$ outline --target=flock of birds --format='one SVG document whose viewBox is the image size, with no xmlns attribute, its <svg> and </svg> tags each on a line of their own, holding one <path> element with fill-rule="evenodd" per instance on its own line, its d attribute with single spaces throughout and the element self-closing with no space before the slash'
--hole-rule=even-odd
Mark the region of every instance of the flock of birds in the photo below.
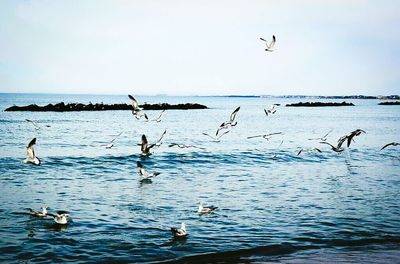
<svg viewBox="0 0 400 264">
<path fill-rule="evenodd" d="M 366 133 L 363 129 L 356 129 L 348 134 L 344 135 L 337 140 L 336 144 L 327 143 L 327 137 L 333 131 L 331 130 L 321 137 L 315 138 L 311 138 L 308 140 L 318 140 L 320 144 L 328 145 L 332 151 L 339 153 L 344 151 L 343 144 L 346 142 L 347 147 L 350 147 L 351 143 L 354 142 L 354 138 Z M 230 128 L 234 127 L 238 124 L 237 119 L 237 115 L 241 107 L 237 107 L 231 114 L 228 120 L 224 121 L 216 130 L 215 135 L 203 132 L 203 135 L 210 137 L 215 142 L 220 142 L 221 137 L 230 132 Z M 49 207 L 43 206 L 40 211 L 36 211 L 28 207 L 29 214 L 35 217 L 43 218 L 48 216 L 53 217 L 54 221 L 57 225 L 68 225 L 69 215 L 67 211 L 57 211 L 53 213 L 48 212 Z M 153 148 L 161 146 L 163 138 L 168 131 L 164 130 L 159 139 L 153 143 L 148 142 L 146 135 L 141 135 L 141 141 L 140 148 L 142 156 L 149 156 Z M 22 162 L 39 166 L 42 162 L 35 154 L 34 148 L 36 143 L 36 138 L 33 138 L 29 143 L 26 149 L 27 158 Z M 137 161 L 137 167 L 141 182 L 149 182 L 162 173 L 156 172 L 148 172 L 140 161 Z M 128 95 L 131 102 L 133 116 L 137 119 L 144 119 L 144 121 L 149 121 L 149 118 L 133 96 Z M 185 223 L 181 223 L 180 228 L 170 228 L 174 238 L 185 238 L 188 234 Z M 198 213 L 201 215 L 211 213 L 219 207 L 213 206 L 205 207 L 202 202 L 198 202 Z M 267 140 L 274 136 L 281 135 L 282 131 L 273 133 L 250 136 L 246 139 L 259 138 L 263 138 Z M 204 148 L 191 145 L 173 143 L 169 143 L 168 147 L 191 148 L 195 148 L 204 150 Z M 268 109 L 263 109 L 266 115 L 272 115 L 277 112 L 276 103 Z M 316 147 L 308 150 L 300 149 L 296 154 L 316 152 L 321 153 L 320 149 Z M 108 149 L 112 148 L 116 139 L 123 133 L 121 132 L 106 145 L 102 145 Z M 391 146 L 400 146 L 400 143 L 392 142 L 383 146 L 380 150 L 384 149 Z M 26 121 L 32 124 L 36 130 L 42 128 L 31 120 L 26 119 Z M 151 120 L 159 123 L 165 110 L 163 110 L 156 119 Z M 275 36 L 272 42 L 266 46 L 273 48 L 275 41 Z M 278 148 L 284 142 L 282 141 Z"/>
</svg>

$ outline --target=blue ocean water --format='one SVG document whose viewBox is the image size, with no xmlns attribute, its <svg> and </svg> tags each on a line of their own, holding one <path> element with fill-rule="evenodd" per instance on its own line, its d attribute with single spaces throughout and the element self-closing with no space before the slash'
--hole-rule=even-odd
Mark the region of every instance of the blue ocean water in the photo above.
<svg viewBox="0 0 400 264">
<path fill-rule="evenodd" d="M 165 112 L 160 123 L 136 120 L 129 111 L 79 112 L 4 112 L 5 108 L 13 105 L 44 104 L 61 102 L 103 103 L 129 103 L 128 96 L 20 94 L 0 94 L 0 262 L 13 262 L 146 262 L 179 261 L 183 263 L 282 262 L 288 263 L 332 261 L 357 262 L 400 262 L 400 148 L 393 147 L 378 151 L 384 144 L 400 140 L 400 106 L 379 106 L 377 100 L 346 100 L 354 103 L 355 107 L 292 108 L 283 105 L 307 99 L 214 97 L 136 97 L 140 103 L 200 103 L 209 106 L 206 110 L 170 110 Z M 38 209 L 43 205 L 50 206 L 50 211 L 65 210 L 70 211 L 71 223 L 62 228 L 54 225 L 52 219 L 34 219 L 25 212 L 28 207 Z M 328 142 L 335 143 L 339 137 L 359 128 L 367 132 L 356 138 L 354 143 L 341 154 L 330 151 L 328 147 L 308 138 L 321 137 L 329 131 Z M 201 132 L 214 133 L 222 122 L 229 119 L 230 113 L 238 106 L 237 125 L 217 143 L 204 136 Z M 150 142 L 155 142 L 166 128 L 167 132 L 160 147 L 149 157 L 140 157 L 140 137 L 145 134 Z M 42 161 L 42 166 L 32 166 L 20 163 L 25 157 L 26 146 L 33 137 L 37 137 L 36 154 Z M 140 160 L 147 170 L 162 173 L 150 183 L 140 183 L 136 165 Z M 179 227 L 181 222 L 186 222 L 189 236 L 186 240 L 173 240 L 169 227 Z M 197 214 L 197 201 L 220 207 L 214 213 L 201 216 Z M 260 138 L 246 139 L 250 136 L 274 132 L 284 133 L 267 140 Z M 168 147 L 169 143 L 192 144 L 206 149 Z M 269 107 L 274 103 L 279 103 L 276 114 L 266 116 L 263 109 Z M 319 147 L 323 153 L 297 153 L 301 148 L 310 149 Z M 121 132 L 112 149 L 107 149 L 103 146 Z M 24 119 L 35 120 L 43 129 L 37 130 Z M 150 118 L 158 117 L 159 111 L 146 111 Z"/>
</svg>

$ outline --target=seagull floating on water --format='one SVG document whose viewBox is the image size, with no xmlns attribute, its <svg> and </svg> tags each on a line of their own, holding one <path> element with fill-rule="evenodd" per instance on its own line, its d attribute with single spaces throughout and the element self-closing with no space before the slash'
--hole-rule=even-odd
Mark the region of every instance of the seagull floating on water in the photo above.
<svg viewBox="0 0 400 264">
<path fill-rule="evenodd" d="M 265 39 L 261 38 L 259 39 L 265 42 L 266 47 L 265 51 L 269 51 L 270 52 L 274 51 L 274 47 L 276 42 L 276 38 L 274 34 L 272 37 L 272 39 L 270 43 L 268 43 Z"/>
<path fill-rule="evenodd" d="M 48 215 L 53 217 L 56 224 L 63 225 L 69 224 L 68 223 L 69 215 L 67 211 L 57 211 L 56 214 L 54 214 L 48 213 Z"/>
<path fill-rule="evenodd" d="M 171 228 L 171 231 L 174 237 L 177 238 L 183 238 L 188 236 L 188 233 L 187 232 L 185 223 L 181 223 L 181 225 L 180 229 L 175 228 Z"/>
<path fill-rule="evenodd" d="M 141 163 L 142 162 L 137 161 L 137 168 L 139 169 L 139 173 L 141 177 L 141 180 L 148 180 L 159 175 L 160 174 L 162 173 L 156 172 L 150 174 L 146 171 Z"/>
<path fill-rule="evenodd" d="M 390 142 L 392 143 L 389 143 L 383 146 L 380 150 L 382 150 L 390 146 L 399 146 L 400 144 L 400 143 L 394 142 Z"/>
<path fill-rule="evenodd" d="M 200 215 L 204 214 L 208 214 L 212 212 L 218 208 L 218 207 L 213 206 L 205 207 L 203 206 L 203 202 L 198 202 L 199 206 L 198 208 L 198 212 Z"/>
<path fill-rule="evenodd" d="M 221 134 L 217 136 L 213 136 L 205 132 L 202 133 L 202 134 L 207 136 L 211 138 L 214 142 L 220 142 L 220 138 L 224 135 L 230 132 L 229 130 L 227 131 L 225 131 Z"/>
<path fill-rule="evenodd" d="M 216 135 L 217 137 L 218 135 L 220 130 L 226 129 L 230 127 L 236 126 L 237 125 L 236 116 L 239 110 L 240 110 L 240 106 L 239 106 L 231 113 L 229 121 L 226 121 L 221 124 L 217 130 Z"/>
<path fill-rule="evenodd" d="M 36 211 L 30 208 L 27 208 L 27 211 L 28 209 L 30 215 L 38 217 L 45 217 L 48 213 L 47 209 L 49 208 L 47 206 L 43 206 L 41 207 L 42 211 Z"/>
<path fill-rule="evenodd" d="M 36 138 L 33 138 L 28 145 L 27 148 L 26 153 L 27 151 L 27 158 L 22 162 L 26 164 L 29 163 L 36 165 L 40 165 L 41 163 L 40 159 L 36 157 L 34 150 L 34 147 L 36 143 Z"/>
<path fill-rule="evenodd" d="M 271 136 L 280 134 L 284 134 L 281 132 L 274 132 L 276 133 L 272 133 L 260 135 L 251 136 L 247 137 L 247 139 L 258 138 L 256 137 L 261 137 L 267 140 L 268 140 L 272 137 Z"/>
</svg>

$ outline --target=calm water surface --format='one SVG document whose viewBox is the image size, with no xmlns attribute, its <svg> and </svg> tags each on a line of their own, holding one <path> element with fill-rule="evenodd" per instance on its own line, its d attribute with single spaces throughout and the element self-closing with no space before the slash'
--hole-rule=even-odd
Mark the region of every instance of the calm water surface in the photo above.
<svg viewBox="0 0 400 264">
<path fill-rule="evenodd" d="M 351 107 L 304 108 L 283 107 L 287 103 L 299 102 L 299 99 L 241 98 L 215 97 L 136 97 L 140 102 L 199 103 L 207 105 L 210 109 L 185 111 L 177 110 L 166 111 L 160 123 L 138 121 L 127 111 L 81 112 L 59 113 L 4 112 L 4 108 L 15 105 L 79 102 L 130 103 L 126 96 L 0 94 L 0 256 L 0 262 L 108 262 L 158 262 L 162 261 L 201 262 L 283 262 L 288 263 L 333 261 L 356 262 L 400 262 L 400 147 L 377 151 L 386 143 L 400 140 L 400 106 L 379 106 L 377 100 L 350 100 L 357 106 Z M 322 136 L 333 129 L 327 140 L 333 144 L 341 136 L 357 128 L 364 129 L 367 133 L 355 139 L 355 143 L 341 154 L 333 153 L 327 146 L 307 139 Z M 38 209 L 43 205 L 50 206 L 50 211 L 65 210 L 70 211 L 71 223 L 62 229 L 54 225 L 52 219 L 38 219 L 30 217 L 26 212 L 27 207 Z M 222 138 L 220 143 L 211 142 L 202 132 L 213 133 L 238 105 L 242 107 L 237 117 L 238 125 Z M 167 133 L 162 146 L 154 150 L 154 154 L 146 158 L 140 157 L 140 138 L 143 133 L 153 143 L 165 129 Z M 37 137 L 36 154 L 42 161 L 42 166 L 31 166 L 20 163 L 25 157 L 25 147 L 33 137 Z M 136 164 L 140 160 L 149 171 L 158 171 L 162 174 L 148 184 L 140 184 Z M 189 236 L 186 240 L 176 241 L 171 238 L 170 227 L 178 227 L 181 222 L 186 222 Z M 220 208 L 213 214 L 200 216 L 196 213 L 198 200 Z M 285 134 L 266 140 L 261 138 L 245 139 L 249 136 L 281 131 Z M 266 117 L 262 109 L 269 107 L 273 102 L 282 104 L 275 115 Z M 170 148 L 168 144 L 173 142 L 203 147 L 207 150 Z M 38 130 L 23 120 L 27 118 L 52 127 Z M 318 146 L 323 152 L 296 155 L 300 148 L 310 149 Z M 112 149 L 105 149 L 104 145 L 122 130 Z M 149 118 L 155 118 L 160 111 L 148 111 Z"/>
</svg>

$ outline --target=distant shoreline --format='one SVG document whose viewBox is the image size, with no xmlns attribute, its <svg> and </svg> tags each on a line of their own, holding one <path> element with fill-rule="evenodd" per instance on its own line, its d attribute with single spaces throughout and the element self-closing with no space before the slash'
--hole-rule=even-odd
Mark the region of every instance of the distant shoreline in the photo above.
<svg viewBox="0 0 400 264">
<path fill-rule="evenodd" d="M 330 96 L 314 95 L 237 95 L 233 94 L 229 95 L 176 95 L 160 94 L 152 95 L 140 94 L 136 94 L 136 96 L 143 97 L 213 97 L 217 98 L 221 97 L 240 98 L 291 98 L 314 99 L 365 99 L 388 100 L 400 100 L 400 95 L 379 95 L 375 96 L 365 95 L 334 95 Z M 84 95 L 107 96 L 127 96 L 124 94 L 92 94 L 84 93 L 80 94 L 74 93 L 14 93 L 0 92 L 0 95 L 4 94 L 13 95 L 29 95 L 33 94 L 50 95 L 66 95 L 70 96 L 75 95 L 79 95 L 86 96 Z"/>
</svg>

